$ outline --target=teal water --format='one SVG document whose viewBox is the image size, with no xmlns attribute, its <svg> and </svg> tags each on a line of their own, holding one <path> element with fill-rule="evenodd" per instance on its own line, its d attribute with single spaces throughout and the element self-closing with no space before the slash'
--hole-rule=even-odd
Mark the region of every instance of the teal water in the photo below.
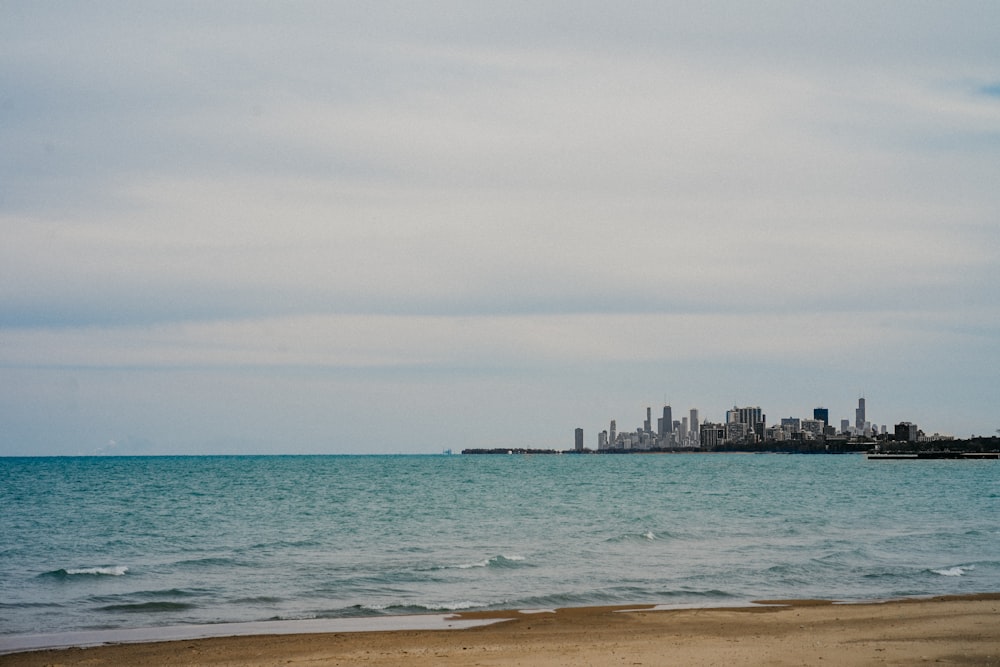
<svg viewBox="0 0 1000 667">
<path fill-rule="evenodd" d="M 546 456 L 411 456 L 0 458 L 0 635 L 268 620 L 360 616 L 490 608 L 535 608 L 639 602 L 713 605 L 772 598 L 820 598 L 855 600 L 1000 591 L 1000 461 L 868 461 L 861 456 L 716 455 Z"/>
</svg>

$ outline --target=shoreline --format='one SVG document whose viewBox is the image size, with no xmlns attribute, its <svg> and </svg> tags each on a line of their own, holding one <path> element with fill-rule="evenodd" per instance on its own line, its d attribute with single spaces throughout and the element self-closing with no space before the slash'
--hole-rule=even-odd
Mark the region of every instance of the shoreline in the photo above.
<svg viewBox="0 0 1000 667">
<path fill-rule="evenodd" d="M 91 648 L 110 645 L 159 643 L 217 638 L 231 638 L 257 636 L 409 631 L 422 630 L 446 630 L 461 629 L 499 622 L 506 619 L 490 619 L 458 618 L 456 613 L 438 614 L 422 614 L 262 621 L 158 626 L 96 630 L 83 630 L 54 633 L 0 635 L 0 657 L 24 652 Z"/>
<path fill-rule="evenodd" d="M 411 665 L 507 664 L 556 665 L 581 664 L 708 664 L 725 661 L 741 664 L 812 664 L 823 658 L 826 664 L 908 664 L 925 660 L 977 664 L 1000 664 L 1000 592 L 846 603 L 828 600 L 762 600 L 735 606 L 689 607 L 647 604 L 529 610 L 468 611 L 451 614 L 187 626 L 156 628 L 155 639 L 128 639 L 128 630 L 109 631 L 118 638 L 99 645 L 64 644 L 62 648 L 8 649 L 13 638 L 0 638 L 0 666 L 136 664 L 191 665 L 259 665 L 310 661 L 319 665 L 397 664 L 404 659 Z M 227 634 L 197 635 L 207 627 Z M 170 632 L 188 629 L 188 635 L 170 636 Z M 64 637 L 72 633 L 20 637 Z M 132 630 L 137 638 L 145 629 Z"/>
<path fill-rule="evenodd" d="M 536 609 L 473 610 L 438 613 L 394 614 L 363 616 L 210 623 L 136 627 L 96 630 L 77 630 L 49 633 L 0 635 L 0 656 L 35 651 L 91 648 L 108 645 L 154 643 L 234 637 L 432 630 L 457 630 L 515 620 L 523 617 L 577 609 L 622 613 L 642 611 L 673 611 L 703 609 L 725 609 L 818 604 L 867 604 L 875 601 L 854 602 L 811 600 L 785 600 L 781 601 L 745 601 L 707 606 L 697 603 L 663 604 L 643 603 Z"/>
</svg>

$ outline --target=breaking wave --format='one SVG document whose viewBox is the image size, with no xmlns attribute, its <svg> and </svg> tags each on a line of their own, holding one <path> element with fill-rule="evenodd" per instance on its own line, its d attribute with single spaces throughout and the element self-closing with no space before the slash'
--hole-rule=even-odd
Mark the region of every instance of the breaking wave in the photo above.
<svg viewBox="0 0 1000 667">
<path fill-rule="evenodd" d="M 936 569 L 932 569 L 931 572 L 942 576 L 953 577 L 958 577 L 963 576 L 968 572 L 976 568 L 974 565 L 968 565 L 966 566 L 956 566 L 948 568 Z"/>
<path fill-rule="evenodd" d="M 657 536 L 651 531 L 648 530 L 642 533 L 629 533 L 608 539 L 607 542 L 612 543 L 643 542 L 651 542 L 656 540 Z"/>
<path fill-rule="evenodd" d="M 101 611 L 111 611 L 137 613 L 154 612 L 166 612 L 179 611 L 197 608 L 195 604 L 164 601 L 154 601 L 141 603 L 109 605 L 97 608 Z"/>
<path fill-rule="evenodd" d="M 498 555 L 491 558 L 471 563 L 461 564 L 453 567 L 460 569 L 467 569 L 485 567 L 508 568 L 521 566 L 526 560 L 523 556 L 517 555 Z"/>
<path fill-rule="evenodd" d="M 433 612 L 450 612 L 481 608 L 485 605 L 481 602 L 476 602 L 465 600 L 458 601 L 444 601 L 435 603 L 393 604 L 381 605 L 377 604 L 365 605 L 356 605 L 356 609 L 388 614 L 415 614 Z"/>
<path fill-rule="evenodd" d="M 63 578 L 82 576 L 123 576 L 128 573 L 129 569 L 127 566 L 107 566 L 103 567 L 77 568 L 60 569 L 44 573 L 38 576 L 48 577 Z"/>
</svg>

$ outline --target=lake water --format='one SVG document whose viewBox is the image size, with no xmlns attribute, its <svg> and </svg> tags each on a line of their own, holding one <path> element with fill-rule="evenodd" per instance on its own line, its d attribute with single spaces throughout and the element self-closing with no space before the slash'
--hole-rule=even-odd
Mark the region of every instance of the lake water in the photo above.
<svg viewBox="0 0 1000 667">
<path fill-rule="evenodd" d="M 0 635 L 275 620 L 359 617 L 473 609 L 532 608 L 639 603 L 717 605 L 778 598 L 857 600 L 1000 591 L 1000 461 L 869 461 L 859 455 L 710 455 L 115 457 L 0 459 Z"/>
</svg>

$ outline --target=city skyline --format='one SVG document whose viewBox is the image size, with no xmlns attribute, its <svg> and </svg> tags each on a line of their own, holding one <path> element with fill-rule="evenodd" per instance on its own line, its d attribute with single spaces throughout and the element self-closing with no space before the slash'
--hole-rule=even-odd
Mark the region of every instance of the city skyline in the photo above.
<svg viewBox="0 0 1000 667">
<path fill-rule="evenodd" d="M 586 449 L 607 450 L 693 449 L 709 449 L 726 443 L 752 444 L 800 439 L 820 441 L 839 438 L 871 440 L 905 432 L 907 440 L 916 441 L 918 434 L 936 440 L 947 440 L 955 438 L 952 434 L 925 431 L 915 422 L 905 420 L 891 424 L 871 422 L 867 418 L 867 398 L 862 396 L 857 399 L 854 424 L 847 418 L 839 419 L 839 429 L 828 408 L 821 406 L 813 408 L 809 417 L 795 416 L 781 417 L 768 421 L 766 412 L 759 406 L 735 406 L 725 411 L 725 418 L 719 421 L 709 419 L 699 420 L 699 408 L 691 408 L 688 415 L 679 420 L 672 419 L 673 406 L 665 404 L 654 428 L 651 405 L 646 407 L 646 417 L 642 425 L 632 430 L 619 430 L 616 417 L 610 419 L 608 428 L 597 431 L 595 447 L 586 447 L 585 428 L 575 428 L 574 449 L 579 452 Z"/>
</svg>

